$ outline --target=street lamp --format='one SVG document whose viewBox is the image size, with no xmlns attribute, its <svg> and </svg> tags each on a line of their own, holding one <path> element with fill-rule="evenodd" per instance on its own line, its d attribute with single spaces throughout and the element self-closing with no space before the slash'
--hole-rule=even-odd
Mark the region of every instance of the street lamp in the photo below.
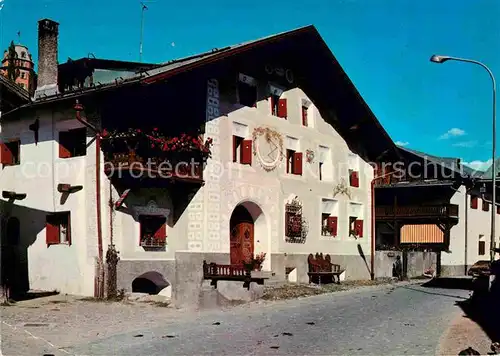
<svg viewBox="0 0 500 356">
<path fill-rule="evenodd" d="M 487 71 L 492 81 L 493 104 L 492 129 L 492 184 L 493 188 L 492 197 L 493 207 L 492 205 L 491 224 L 490 256 L 490 258 L 493 263 L 495 254 L 494 250 L 495 246 L 495 229 L 496 209 L 494 209 L 496 202 L 496 161 L 495 163 L 496 149 L 496 82 L 492 71 L 484 64 L 475 60 L 447 56 L 437 55 L 432 55 L 429 61 L 436 63 L 443 63 L 449 60 L 453 60 L 463 62 L 479 65 Z"/>
</svg>

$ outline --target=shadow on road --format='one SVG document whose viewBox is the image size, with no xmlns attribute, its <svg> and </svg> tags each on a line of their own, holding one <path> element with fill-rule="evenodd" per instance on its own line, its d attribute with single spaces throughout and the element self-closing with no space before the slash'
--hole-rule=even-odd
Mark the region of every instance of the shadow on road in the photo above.
<svg viewBox="0 0 500 356">
<path fill-rule="evenodd" d="M 451 278 L 442 277 L 438 278 L 435 278 L 421 285 L 424 287 L 435 288 L 450 289 L 473 290 L 473 282 L 472 278 L 462 277 L 464 278 Z"/>
<path fill-rule="evenodd" d="M 479 325 L 493 342 L 500 341 L 500 290 L 499 275 L 497 275 L 495 281 L 492 285 L 490 293 L 488 290 L 488 277 L 477 278 L 474 283 L 474 287 L 472 297 L 464 301 L 457 302 L 457 304 L 463 311 L 466 317 L 472 320 Z"/>
<path fill-rule="evenodd" d="M 438 292 L 433 292 L 426 290 L 419 289 L 408 286 L 401 287 L 403 288 L 417 292 L 433 295 L 435 295 L 453 298 L 460 299 L 467 299 L 467 298 L 462 296 L 456 295 L 446 294 Z"/>
</svg>

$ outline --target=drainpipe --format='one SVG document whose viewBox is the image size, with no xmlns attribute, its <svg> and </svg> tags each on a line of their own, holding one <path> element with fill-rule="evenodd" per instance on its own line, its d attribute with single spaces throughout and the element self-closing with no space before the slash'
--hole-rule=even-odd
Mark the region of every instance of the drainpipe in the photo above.
<svg viewBox="0 0 500 356">
<path fill-rule="evenodd" d="M 113 198 L 113 193 L 111 179 L 109 182 L 109 190 L 110 194 L 109 199 L 109 211 L 110 231 L 110 245 L 113 245 L 113 211 L 114 207 Z"/>
<path fill-rule="evenodd" d="M 95 134 L 96 154 L 95 158 L 96 162 L 96 211 L 97 227 L 98 249 L 98 272 L 95 278 L 95 289 L 94 293 L 95 297 L 99 298 L 103 297 L 104 293 L 103 247 L 102 230 L 101 207 L 101 183 L 100 168 L 101 164 L 100 153 L 101 149 L 100 148 L 101 138 L 99 130 L 82 118 L 80 114 L 84 109 L 82 104 L 80 104 L 77 99 L 74 108 L 76 112 L 76 119 L 81 123 L 92 130 Z"/>
<path fill-rule="evenodd" d="M 377 178 L 373 178 L 371 182 L 371 238 L 371 255 L 370 272 L 371 280 L 375 280 L 375 268 L 374 270 L 375 262 L 375 251 L 376 235 L 375 237 L 376 229 L 376 225 L 375 216 L 376 218 L 375 209 L 375 189 L 374 191 L 375 183 L 375 179 Z"/>
</svg>

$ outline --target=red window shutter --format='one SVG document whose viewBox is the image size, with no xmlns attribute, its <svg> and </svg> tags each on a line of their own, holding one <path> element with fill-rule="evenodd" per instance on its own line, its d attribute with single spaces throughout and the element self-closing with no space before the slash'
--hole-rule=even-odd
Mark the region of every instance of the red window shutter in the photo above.
<svg viewBox="0 0 500 356">
<path fill-rule="evenodd" d="M 251 165 L 252 163 L 252 140 L 243 140 L 242 144 L 241 145 L 241 164 L 246 164 Z"/>
<path fill-rule="evenodd" d="M 500 214 L 500 206 L 497 206 L 496 210 L 497 208 L 497 214 Z"/>
<path fill-rule="evenodd" d="M 9 165 L 13 163 L 13 158 L 12 153 L 8 147 L 5 143 L 1 143 L 0 146 L 1 151 L 0 152 L 0 163 L 5 165 Z"/>
<path fill-rule="evenodd" d="M 301 152 L 295 152 L 293 155 L 293 173 L 298 175 L 302 175 L 303 155 Z"/>
<path fill-rule="evenodd" d="M 71 157 L 69 150 L 68 151 L 60 141 L 59 146 L 59 157 L 62 158 L 67 158 Z"/>
<path fill-rule="evenodd" d="M 357 236 L 359 237 L 363 237 L 363 220 L 356 220 L 355 223 L 355 231 Z"/>
<path fill-rule="evenodd" d="M 233 149 L 233 162 L 237 162 L 237 136 L 233 135 L 232 147 Z"/>
<path fill-rule="evenodd" d="M 337 236 L 337 235 L 338 217 L 328 217 L 327 221 L 327 225 L 330 232 L 331 232 L 332 236 Z"/>
<path fill-rule="evenodd" d="M 303 126 L 308 126 L 308 108 L 304 106 L 302 106 L 302 122 Z"/>
<path fill-rule="evenodd" d="M 278 106 L 278 112 L 277 116 L 281 118 L 287 118 L 287 99 L 282 98 L 284 99 L 279 99 Z"/>
<path fill-rule="evenodd" d="M 154 235 L 154 238 L 157 239 L 162 240 L 166 238 L 166 219 L 161 226 L 157 229 Z"/>
<path fill-rule="evenodd" d="M 47 221 L 46 224 L 46 242 L 47 246 L 60 243 L 59 232 L 59 226 Z"/>
<path fill-rule="evenodd" d="M 482 203 L 482 210 L 485 211 L 489 211 L 489 203 L 483 200 Z"/>
<path fill-rule="evenodd" d="M 275 101 L 274 101 L 275 99 L 273 95 L 272 95 L 269 97 L 270 99 L 271 115 L 275 115 L 274 110 Z"/>
<path fill-rule="evenodd" d="M 357 171 L 353 171 L 352 170 L 350 180 L 352 188 L 353 187 L 359 187 L 359 178 L 358 173 Z"/>
<path fill-rule="evenodd" d="M 474 196 L 471 196 L 470 207 L 473 209 L 477 209 L 478 207 L 478 198 Z"/>
</svg>

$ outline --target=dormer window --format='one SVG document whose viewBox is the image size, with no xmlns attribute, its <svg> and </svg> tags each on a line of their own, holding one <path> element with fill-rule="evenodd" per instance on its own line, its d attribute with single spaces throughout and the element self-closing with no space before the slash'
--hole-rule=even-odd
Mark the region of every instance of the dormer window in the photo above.
<svg viewBox="0 0 500 356">
<path fill-rule="evenodd" d="M 286 119 L 287 117 L 287 99 L 282 97 L 284 90 L 269 83 L 269 94 L 271 109 L 271 115 Z"/>
<path fill-rule="evenodd" d="M 242 105 L 250 107 L 256 107 L 257 99 L 257 82 L 254 78 L 240 73 L 237 88 L 238 102 Z"/>
</svg>

